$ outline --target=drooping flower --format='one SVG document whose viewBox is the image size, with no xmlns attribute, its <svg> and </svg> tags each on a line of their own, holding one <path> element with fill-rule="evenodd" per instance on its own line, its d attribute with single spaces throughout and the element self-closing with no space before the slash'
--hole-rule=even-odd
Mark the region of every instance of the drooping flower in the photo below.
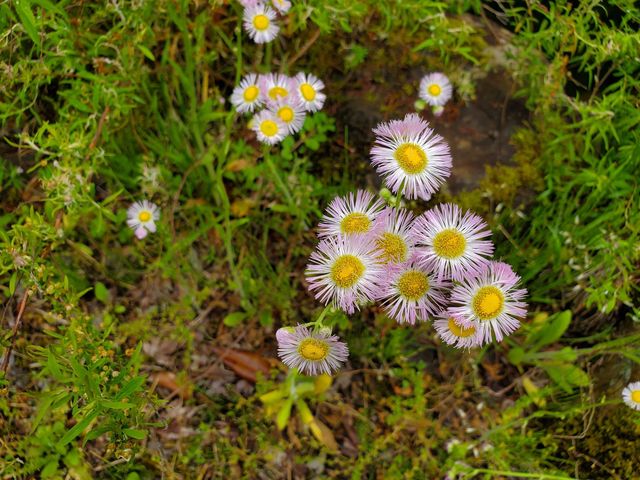
<svg viewBox="0 0 640 480">
<path fill-rule="evenodd" d="M 446 294 L 451 285 L 446 280 L 436 277 L 431 271 L 420 265 L 415 257 L 399 265 L 390 264 L 385 267 L 386 279 L 378 292 L 378 299 L 382 301 L 387 315 L 400 323 L 414 324 L 418 321 L 427 321 L 429 317 L 443 310 L 446 306 L 447 299 Z"/>
<path fill-rule="evenodd" d="M 414 115 L 407 115 L 404 120 L 380 124 L 374 131 L 376 135 L 375 144 L 371 151 L 371 162 L 379 174 L 383 177 L 388 188 L 397 194 L 403 185 L 402 194 L 411 199 L 420 198 L 427 201 L 436 192 L 450 174 L 452 163 L 449 147 L 442 137 L 438 135 L 429 127 L 427 122 Z"/>
<path fill-rule="evenodd" d="M 158 206 L 146 200 L 135 202 L 127 209 L 127 224 L 134 231 L 135 235 L 138 239 L 142 239 L 146 237 L 148 233 L 152 233 L 156 232 L 156 227 L 155 222 L 160 218 L 160 212 Z"/>
<path fill-rule="evenodd" d="M 299 72 L 294 79 L 296 86 L 296 95 L 299 99 L 307 111 L 314 112 L 320 110 L 323 106 L 326 99 L 326 95 L 322 91 L 325 85 L 322 81 L 312 74 L 307 74 Z"/>
<path fill-rule="evenodd" d="M 287 126 L 282 122 L 278 116 L 267 110 L 263 110 L 255 115 L 251 123 L 251 127 L 255 132 L 259 141 L 266 144 L 272 145 L 280 142 L 287 136 Z"/>
<path fill-rule="evenodd" d="M 291 96 L 287 99 L 280 100 L 273 102 L 269 102 L 269 110 L 281 119 L 280 120 L 285 124 L 289 134 L 293 134 L 297 132 L 302 128 L 306 114 L 305 110 L 298 100 Z"/>
<path fill-rule="evenodd" d="M 476 346 L 479 342 L 477 328 L 472 324 L 465 327 L 461 322 L 446 311 L 442 311 L 437 317 L 433 324 L 438 336 L 446 343 L 457 348 L 470 348 Z"/>
<path fill-rule="evenodd" d="M 271 2 L 275 9 L 276 9 L 282 14 L 287 13 L 291 7 L 292 5 L 290 1 L 288 0 L 271 0 Z"/>
<path fill-rule="evenodd" d="M 272 101 L 285 100 L 289 98 L 295 87 L 293 79 L 283 74 L 275 73 L 270 73 L 265 75 L 260 76 L 259 81 L 264 92 L 266 92 L 267 100 Z"/>
<path fill-rule="evenodd" d="M 241 113 L 248 112 L 252 112 L 263 105 L 265 100 L 259 85 L 258 82 L 258 76 L 254 72 L 244 77 L 238 86 L 234 90 L 231 97 L 231 102 L 235 107 L 237 111 Z"/>
<path fill-rule="evenodd" d="M 423 214 L 416 219 L 412 233 L 420 254 L 420 260 L 426 265 L 436 271 L 439 276 L 456 280 L 461 280 L 473 276 L 486 264 L 493 253 L 493 243 L 486 238 L 492 235 L 483 219 L 469 210 L 463 214 L 461 209 L 455 204 L 439 204 Z"/>
<path fill-rule="evenodd" d="M 636 410 L 640 410 L 640 381 L 638 382 L 633 382 L 629 384 L 623 389 L 622 393 L 622 397 L 625 403 L 631 408 Z"/>
<path fill-rule="evenodd" d="M 466 327 L 474 326 L 478 331 L 478 339 L 481 344 L 492 342 L 493 336 L 498 342 L 517 329 L 520 324 L 519 318 L 525 317 L 527 312 L 527 304 L 523 301 L 527 293 L 525 289 L 518 288 L 520 278 L 507 263 L 491 261 L 474 276 L 470 275 L 462 279 L 460 284 L 456 285 L 451 292 L 451 305 L 447 312 L 456 318 Z"/>
<path fill-rule="evenodd" d="M 301 373 L 309 375 L 329 374 L 338 370 L 348 357 L 348 348 L 346 343 L 339 341 L 339 337 L 331 334 L 329 329 L 322 329 L 314 332 L 299 324 L 295 329 L 280 329 L 276 335 L 278 342 L 278 354 L 284 363 L 291 368 L 297 368 Z"/>
<path fill-rule="evenodd" d="M 279 28 L 276 22 L 276 14 L 274 10 L 267 6 L 261 3 L 245 7 L 243 18 L 244 28 L 252 39 L 258 44 L 270 42 L 278 35 Z"/>
<path fill-rule="evenodd" d="M 429 104 L 436 107 L 443 106 L 451 99 L 453 90 L 452 86 L 447 76 L 439 72 L 438 72 L 425 75 L 420 82 L 419 91 L 419 97 Z"/>
<path fill-rule="evenodd" d="M 376 198 L 373 193 L 363 190 L 359 190 L 355 192 L 350 192 L 347 196 L 334 198 L 329 205 L 319 225 L 319 231 L 318 235 L 320 238 L 341 235 L 359 235 L 371 233 L 376 225 L 376 218 L 383 208 L 384 204 L 380 198 Z"/>
<path fill-rule="evenodd" d="M 412 224 L 414 220 L 414 216 L 409 210 L 386 207 L 378 216 L 376 222 L 378 226 L 375 229 L 375 246 L 380 258 L 383 263 L 401 263 L 406 261 L 412 256 L 414 249 L 414 238 L 411 234 Z"/>
<path fill-rule="evenodd" d="M 359 235 L 348 237 L 344 236 L 330 237 L 320 242 L 316 249 L 311 255 L 305 274 L 310 290 L 318 300 L 325 304 L 330 304 L 341 309 L 350 314 L 359 308 L 359 304 L 373 300 L 379 287 L 382 273 L 382 268 L 373 251 L 374 246 L 370 237 Z"/>
</svg>

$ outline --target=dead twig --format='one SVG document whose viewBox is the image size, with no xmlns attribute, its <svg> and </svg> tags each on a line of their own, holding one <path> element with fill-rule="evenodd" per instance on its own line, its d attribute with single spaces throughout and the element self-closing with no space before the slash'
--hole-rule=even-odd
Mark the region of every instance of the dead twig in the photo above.
<svg viewBox="0 0 640 480">
<path fill-rule="evenodd" d="M 15 346 L 16 338 L 20 327 L 23 314 L 25 310 L 27 301 L 29 295 L 29 291 L 27 288 L 20 302 L 16 319 L 13 329 L 11 343 L 6 352 L 3 361 L 1 368 L 5 375 L 6 375 L 8 368 L 11 355 L 13 350 Z"/>
</svg>

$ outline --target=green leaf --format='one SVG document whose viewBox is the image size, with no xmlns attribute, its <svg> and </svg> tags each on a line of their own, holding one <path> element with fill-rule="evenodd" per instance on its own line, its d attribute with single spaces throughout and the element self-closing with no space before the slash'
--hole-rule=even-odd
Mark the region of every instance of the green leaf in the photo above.
<svg viewBox="0 0 640 480">
<path fill-rule="evenodd" d="M 145 46 L 141 44 L 138 44 L 138 49 L 150 60 L 155 62 L 155 57 L 151 51 Z"/>
<path fill-rule="evenodd" d="M 130 397 L 132 393 L 138 390 L 144 382 L 146 378 L 139 376 L 134 378 L 125 384 L 119 392 L 116 398 L 119 400 L 126 397 Z"/>
<path fill-rule="evenodd" d="M 279 430 L 283 430 L 286 426 L 290 417 L 292 407 L 293 403 L 293 399 L 289 398 L 285 402 L 279 411 L 276 418 L 276 424 Z"/>
<path fill-rule="evenodd" d="M 17 272 L 15 272 L 11 275 L 9 283 L 9 293 L 10 295 L 14 295 L 15 293 L 17 281 Z"/>
<path fill-rule="evenodd" d="M 578 367 L 570 364 L 548 364 L 542 366 L 553 381 L 567 393 L 571 393 L 574 387 L 583 387 L 588 386 L 590 381 L 587 373 Z"/>
<path fill-rule="evenodd" d="M 100 409 L 95 409 L 91 411 L 75 425 L 70 429 L 66 433 L 62 438 L 59 443 L 62 447 L 63 446 L 69 443 L 83 432 L 100 413 Z"/>
<path fill-rule="evenodd" d="M 36 26 L 36 20 L 31 9 L 31 5 L 29 0 L 15 0 L 14 3 L 16 11 L 20 19 L 20 21 L 26 32 L 35 44 L 38 45 L 40 41 L 38 30 Z"/>
<path fill-rule="evenodd" d="M 106 400 L 104 400 L 99 403 L 104 407 L 110 409 L 121 410 L 128 409 L 132 407 L 132 404 L 128 402 L 116 401 Z"/>
<path fill-rule="evenodd" d="M 94 287 L 94 292 L 96 299 L 100 301 L 101 303 L 106 304 L 109 302 L 110 295 L 108 290 L 105 285 L 101 282 L 97 282 Z"/>
<path fill-rule="evenodd" d="M 509 350 L 508 354 L 508 358 L 510 362 L 514 365 L 518 365 L 521 364 L 523 359 L 525 355 L 525 352 L 523 348 L 519 347 L 514 347 Z"/>
<path fill-rule="evenodd" d="M 244 312 L 235 312 L 228 314 L 223 320 L 224 325 L 225 325 L 229 327 L 234 327 L 239 325 L 246 317 L 246 313 Z"/>
<path fill-rule="evenodd" d="M 122 430 L 128 437 L 140 440 L 144 439 L 147 435 L 147 431 L 146 430 L 134 429 L 130 428 L 126 428 Z"/>
<path fill-rule="evenodd" d="M 560 339 L 567 329 L 571 321 L 571 312 L 567 310 L 551 317 L 538 331 L 534 333 L 528 341 L 529 344 L 533 344 L 533 350 L 536 350 L 542 347 L 553 343 Z"/>
</svg>

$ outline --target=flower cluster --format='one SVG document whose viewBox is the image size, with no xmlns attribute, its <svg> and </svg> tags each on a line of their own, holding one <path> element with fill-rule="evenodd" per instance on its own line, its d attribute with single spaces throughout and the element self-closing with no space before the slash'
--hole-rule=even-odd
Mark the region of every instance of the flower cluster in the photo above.
<svg viewBox="0 0 640 480">
<path fill-rule="evenodd" d="M 257 112 L 250 123 L 260 142 L 271 145 L 281 142 L 287 135 L 297 133 L 302 127 L 307 113 L 318 111 L 323 107 L 326 97 L 322 91 L 324 87 L 323 82 L 313 75 L 300 72 L 294 77 L 289 77 L 283 74 L 273 74 L 259 75 L 253 73 L 246 75 L 232 93 L 231 102 L 239 113 Z"/>
<path fill-rule="evenodd" d="M 361 190 L 334 199 L 329 205 L 318 227 L 319 244 L 309 259 L 306 275 L 309 289 L 317 299 L 329 308 L 338 308 L 349 314 L 372 302 L 379 303 L 387 315 L 403 325 L 433 320 L 437 335 L 446 343 L 459 348 L 470 348 L 501 340 L 519 327 L 519 319 L 526 315 L 525 290 L 518 286 L 520 278 L 508 264 L 491 260 L 494 249 L 489 228 L 482 218 L 453 204 L 439 204 L 418 216 L 400 206 L 402 193 L 409 198 L 429 199 L 450 174 L 451 157 L 447 143 L 429 127 L 428 123 L 413 113 L 402 119 L 380 124 L 374 130 L 376 137 L 371 154 L 371 162 L 397 197 L 390 206 L 370 192 Z M 347 355 L 347 348 L 318 320 L 312 323 L 317 331 L 300 326 L 294 329 L 280 329 L 278 333 L 279 353 L 284 363 L 311 375 L 336 370 Z"/>
<path fill-rule="evenodd" d="M 270 6 L 260 0 L 239 0 L 244 7 L 243 20 L 243 25 L 245 30 L 254 41 L 259 44 L 271 42 L 277 35 L 279 31 L 279 27 L 276 20 L 277 13 L 284 14 L 291 8 L 291 2 L 288 0 L 272 0 Z"/>
</svg>

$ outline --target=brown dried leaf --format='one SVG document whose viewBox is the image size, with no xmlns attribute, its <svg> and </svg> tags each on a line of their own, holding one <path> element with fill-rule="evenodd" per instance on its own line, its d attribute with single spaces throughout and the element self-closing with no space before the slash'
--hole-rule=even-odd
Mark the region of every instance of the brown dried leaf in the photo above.
<svg viewBox="0 0 640 480">
<path fill-rule="evenodd" d="M 257 379 L 257 373 L 260 372 L 266 375 L 270 369 L 270 363 L 268 359 L 258 354 L 251 352 L 213 347 L 212 350 L 219 356 L 223 363 L 241 377 L 251 382 L 255 383 Z"/>
<path fill-rule="evenodd" d="M 156 373 L 152 377 L 156 384 L 171 391 L 173 395 L 177 395 L 186 400 L 190 398 L 193 392 L 193 386 L 189 380 L 184 378 L 180 378 L 173 372 L 164 371 Z"/>
</svg>

